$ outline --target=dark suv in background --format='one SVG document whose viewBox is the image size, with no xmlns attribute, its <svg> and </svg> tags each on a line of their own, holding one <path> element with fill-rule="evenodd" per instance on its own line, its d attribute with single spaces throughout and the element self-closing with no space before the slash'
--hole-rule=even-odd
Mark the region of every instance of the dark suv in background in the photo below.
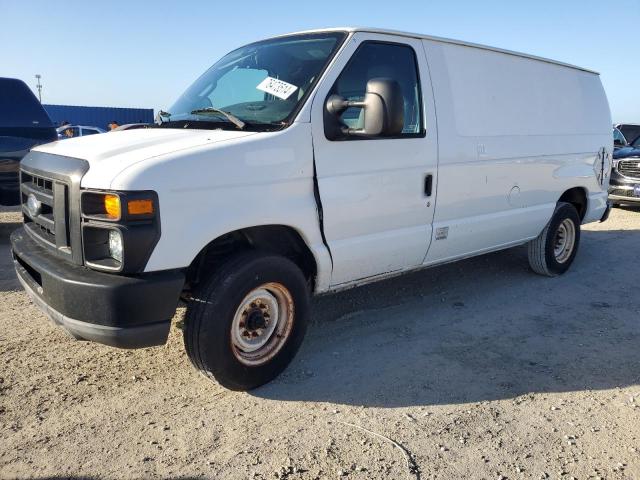
<svg viewBox="0 0 640 480">
<path fill-rule="evenodd" d="M 621 148 L 627 147 L 628 143 L 625 137 L 621 132 L 620 130 L 614 127 L 613 130 L 614 148 L 614 152 Z"/>
<path fill-rule="evenodd" d="M 19 162 L 31 148 L 37 145 L 57 140 L 56 130 L 48 115 L 34 94 L 23 81 L 9 78 L 0 78 L 0 205 L 18 205 L 20 200 L 19 187 Z"/>
<path fill-rule="evenodd" d="M 631 143 L 640 136 L 640 124 L 635 124 L 626 123 L 622 124 L 616 124 L 614 127 L 618 129 L 624 136 L 627 142 Z"/>
<path fill-rule="evenodd" d="M 609 198 L 614 205 L 619 204 L 637 205 L 640 206 L 640 136 L 637 136 L 633 142 L 629 144 L 619 130 L 614 128 L 614 142 L 613 165 L 610 181 Z"/>
</svg>

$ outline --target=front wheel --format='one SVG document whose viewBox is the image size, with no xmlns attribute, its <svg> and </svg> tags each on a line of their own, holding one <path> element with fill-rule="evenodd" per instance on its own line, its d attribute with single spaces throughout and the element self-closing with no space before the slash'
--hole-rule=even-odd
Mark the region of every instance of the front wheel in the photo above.
<svg viewBox="0 0 640 480">
<path fill-rule="evenodd" d="M 528 243 L 528 257 L 531 268 L 538 274 L 552 277 L 565 273 L 573 262 L 579 246 L 581 220 L 575 207 L 568 203 L 558 203 L 552 218 L 537 238 Z"/>
<path fill-rule="evenodd" d="M 280 256 L 255 252 L 245 252 L 225 262 L 197 292 L 189 303 L 185 321 L 184 338 L 187 353 L 192 363 L 207 376 L 215 378 L 222 386 L 234 390 L 247 390 L 257 387 L 274 379 L 285 369 L 295 355 L 302 342 L 306 329 L 309 312 L 309 292 L 305 278 L 300 269 L 288 259 Z"/>
</svg>

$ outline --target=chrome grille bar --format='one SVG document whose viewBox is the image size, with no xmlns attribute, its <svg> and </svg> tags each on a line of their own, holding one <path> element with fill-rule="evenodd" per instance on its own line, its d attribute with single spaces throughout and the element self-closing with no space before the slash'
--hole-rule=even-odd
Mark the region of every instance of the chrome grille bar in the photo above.
<svg viewBox="0 0 640 480">
<path fill-rule="evenodd" d="M 640 157 L 632 160 L 621 160 L 618 164 L 618 172 L 623 176 L 636 179 L 640 179 Z"/>
<path fill-rule="evenodd" d="M 86 160 L 40 152 L 36 150 L 27 154 L 21 161 L 21 183 L 20 190 L 23 216 L 27 233 L 44 247 L 49 248 L 57 255 L 79 265 L 83 264 L 82 241 L 80 213 L 80 181 L 90 167 Z M 32 212 L 27 207 L 27 201 L 31 194 L 41 203 L 36 205 L 32 200 Z M 34 205 L 39 207 L 36 212 Z"/>
</svg>

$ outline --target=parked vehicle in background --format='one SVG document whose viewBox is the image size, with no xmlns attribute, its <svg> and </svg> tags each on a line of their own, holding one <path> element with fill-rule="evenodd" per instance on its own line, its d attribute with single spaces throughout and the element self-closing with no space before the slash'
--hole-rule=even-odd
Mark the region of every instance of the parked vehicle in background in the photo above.
<svg viewBox="0 0 640 480">
<path fill-rule="evenodd" d="M 353 287 L 399 274 L 527 243 L 530 267 L 538 274 L 552 277 L 567 272 L 579 249 L 581 223 L 607 220 L 607 194 L 612 153 L 611 120 L 607 100 L 598 73 L 554 61 L 454 40 L 374 29 L 343 28 L 291 34 L 253 43 L 229 53 L 190 86 L 155 128 L 55 143 L 35 149 L 22 163 L 26 224 L 11 236 L 16 272 L 25 289 L 39 306 L 75 337 L 129 349 L 165 344 L 180 297 L 188 303 L 183 333 L 186 350 L 194 366 L 226 387 L 241 390 L 265 384 L 285 369 L 302 343 L 309 317 L 310 295 Z"/>
<path fill-rule="evenodd" d="M 613 129 L 614 151 L 616 151 L 621 148 L 627 147 L 628 143 L 626 139 L 622 133 L 621 134 L 620 130 L 614 127 Z"/>
<path fill-rule="evenodd" d="M 638 148 L 640 147 L 640 136 L 636 141 L 631 144 L 627 144 L 620 146 L 616 148 L 614 147 L 613 159 L 622 159 L 631 156 L 637 156 L 638 152 Z"/>
<path fill-rule="evenodd" d="M 65 139 L 98 134 L 107 132 L 107 131 L 98 127 L 91 126 L 73 125 L 64 125 L 56 129 L 58 139 Z"/>
<path fill-rule="evenodd" d="M 112 130 L 110 131 L 120 131 L 136 129 L 144 128 L 148 128 L 150 125 L 146 123 L 134 123 L 132 124 L 127 124 L 119 126 Z"/>
<path fill-rule="evenodd" d="M 92 106 L 68 105 L 58 105 L 44 104 L 43 106 L 55 124 L 60 125 L 65 121 L 72 125 L 87 125 L 96 126 L 101 128 L 107 130 L 109 124 L 116 120 L 122 124 L 141 123 L 152 123 L 154 120 L 154 109 L 128 108 L 123 108 Z"/>
<path fill-rule="evenodd" d="M 613 152 L 613 165 L 610 182 L 609 197 L 614 205 L 640 205 L 640 136 L 632 144 L 619 148 Z"/>
<path fill-rule="evenodd" d="M 41 104 L 26 84 L 21 80 L 9 78 L 0 78 L 0 205 L 16 205 L 20 204 L 19 185 L 19 162 L 33 146 L 53 141 L 57 138 L 55 128 Z"/>
<path fill-rule="evenodd" d="M 622 124 L 616 124 L 615 126 L 623 135 L 628 143 L 632 143 L 636 138 L 640 137 L 640 124 L 635 124 L 626 123 Z"/>
</svg>

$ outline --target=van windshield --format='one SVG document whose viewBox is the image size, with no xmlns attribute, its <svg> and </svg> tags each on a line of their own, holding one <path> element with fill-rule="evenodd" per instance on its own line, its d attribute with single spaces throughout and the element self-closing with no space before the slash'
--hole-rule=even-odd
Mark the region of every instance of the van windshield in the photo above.
<svg viewBox="0 0 640 480">
<path fill-rule="evenodd" d="M 176 122 L 186 125 L 194 123 L 193 128 L 207 128 L 207 124 L 219 128 L 235 129 L 240 128 L 266 130 L 282 128 L 291 121 L 346 36 L 345 32 L 324 32 L 326 33 L 292 35 L 251 44 L 229 53 L 216 63 L 197 80 L 186 91 L 167 112 L 163 112 L 163 125 L 170 126 Z"/>
</svg>

